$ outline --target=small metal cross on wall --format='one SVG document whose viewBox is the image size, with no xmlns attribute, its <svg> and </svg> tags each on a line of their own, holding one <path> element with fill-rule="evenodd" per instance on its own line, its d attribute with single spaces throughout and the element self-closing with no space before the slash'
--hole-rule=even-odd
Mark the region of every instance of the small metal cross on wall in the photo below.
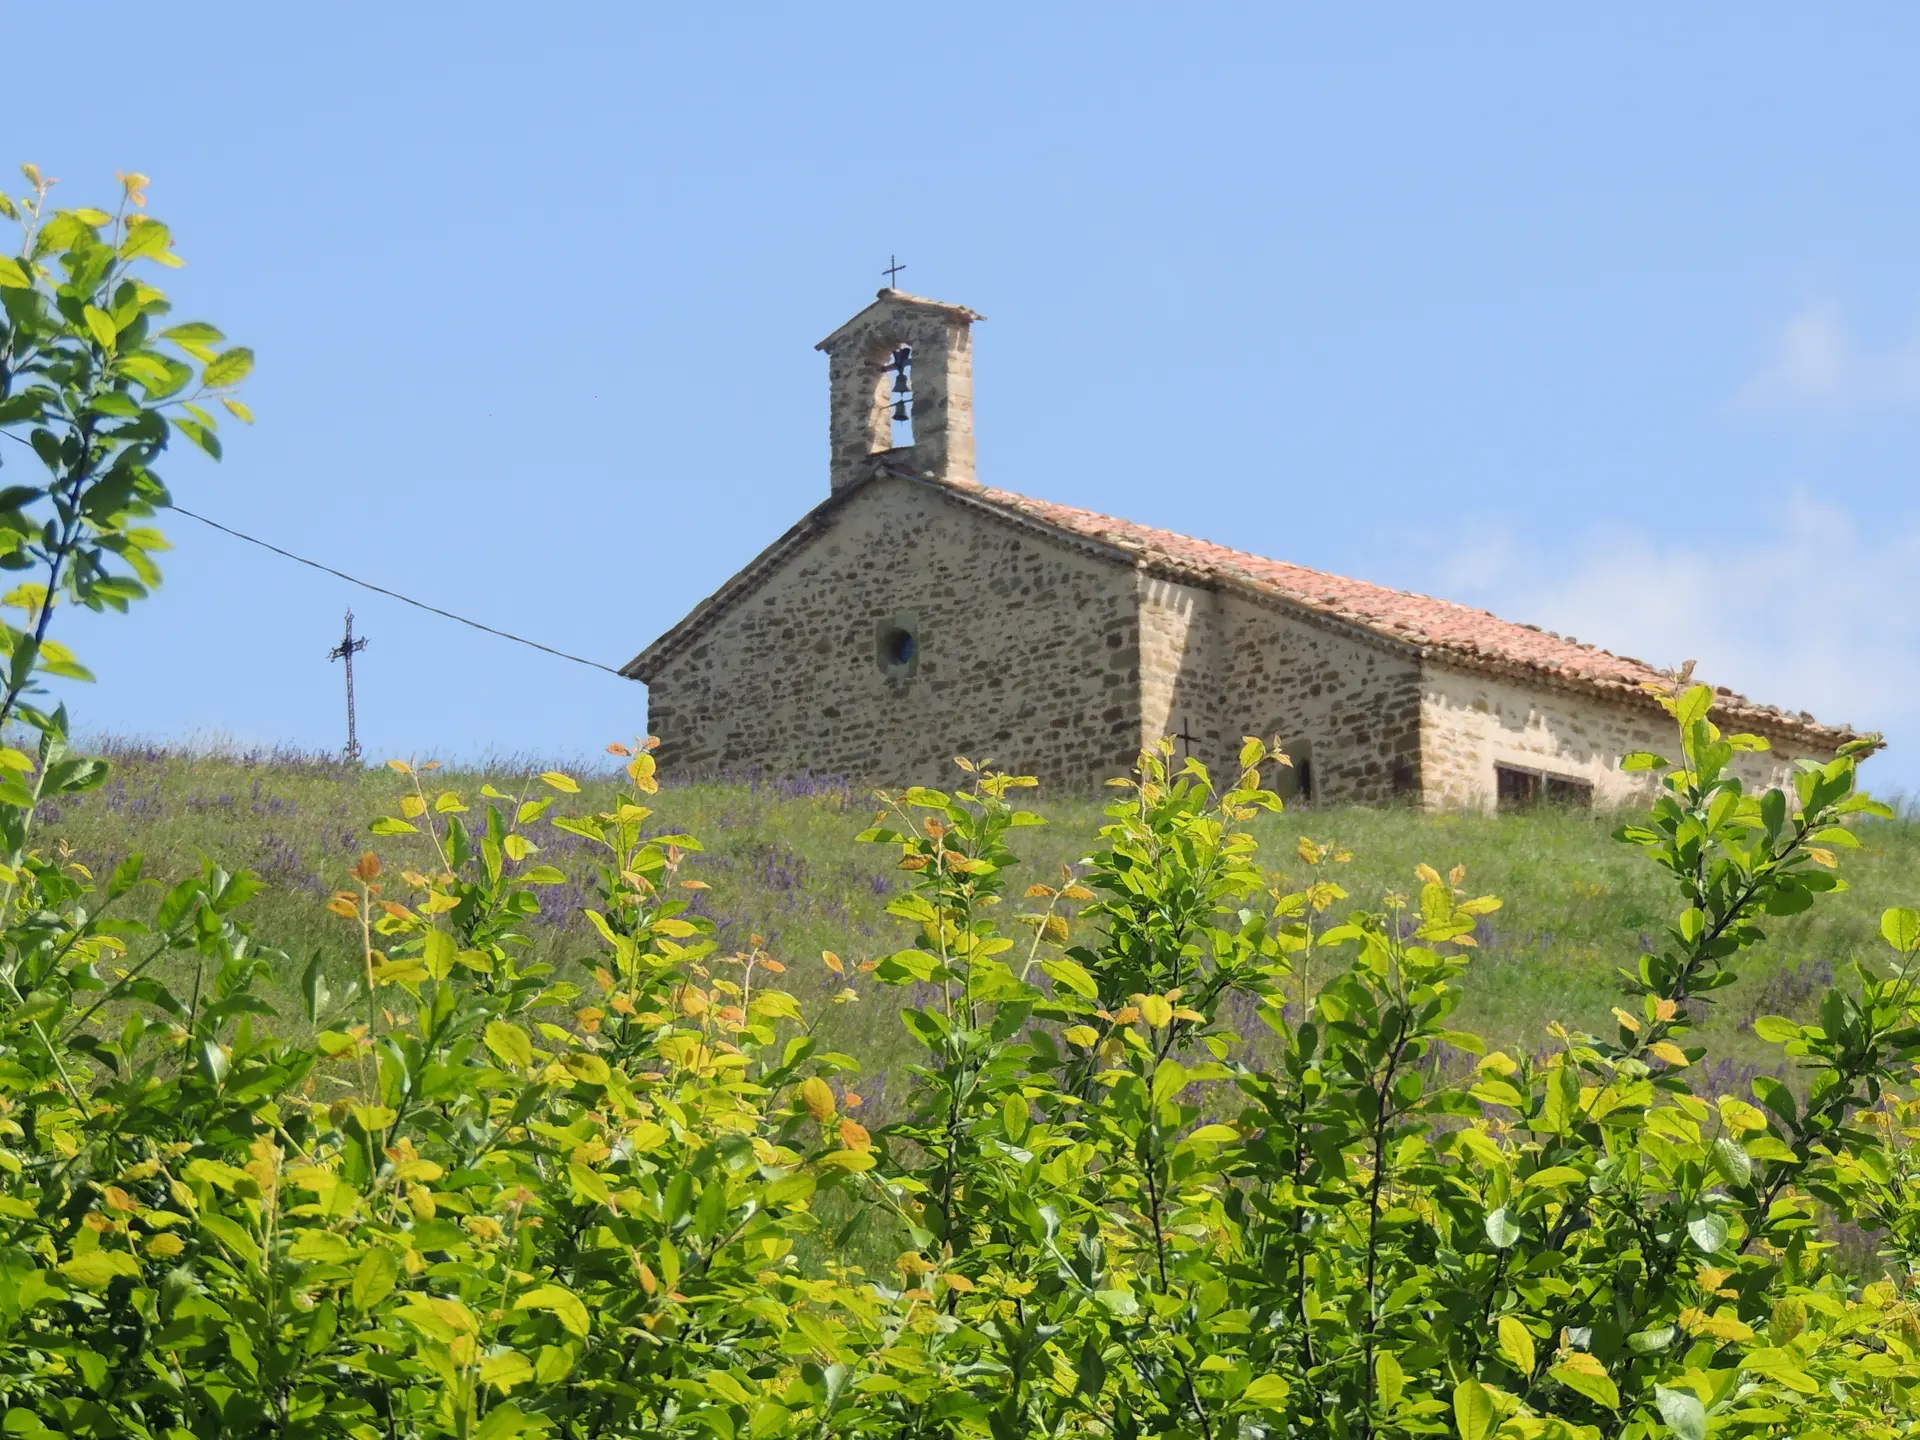
<svg viewBox="0 0 1920 1440">
<path fill-rule="evenodd" d="M 889 278 L 889 288 L 897 288 L 897 274 L 907 267 L 897 262 L 897 258 L 890 254 L 890 264 L 882 273 Z"/>
<path fill-rule="evenodd" d="M 1182 757 L 1183 761 L 1191 758 L 1191 745 L 1196 738 L 1189 733 L 1187 717 L 1183 716 L 1181 729 L 1173 734 L 1170 738 L 1181 743 L 1183 752 Z"/>
</svg>

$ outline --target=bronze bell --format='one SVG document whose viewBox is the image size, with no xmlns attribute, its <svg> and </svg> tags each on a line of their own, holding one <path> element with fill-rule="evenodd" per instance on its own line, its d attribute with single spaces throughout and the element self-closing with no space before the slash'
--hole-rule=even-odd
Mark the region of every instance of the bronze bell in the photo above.
<svg viewBox="0 0 1920 1440">
<path fill-rule="evenodd" d="M 909 420 L 908 406 L 906 401 L 903 399 L 896 402 L 892 411 L 892 420 L 899 422 L 905 422 Z"/>
<path fill-rule="evenodd" d="M 902 371 L 897 373 L 892 388 L 892 393 L 896 395 L 905 395 L 911 392 L 910 382 L 906 373 Z"/>
</svg>

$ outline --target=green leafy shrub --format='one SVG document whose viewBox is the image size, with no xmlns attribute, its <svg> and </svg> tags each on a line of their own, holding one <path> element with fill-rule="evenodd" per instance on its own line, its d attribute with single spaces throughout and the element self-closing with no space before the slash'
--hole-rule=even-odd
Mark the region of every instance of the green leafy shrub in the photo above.
<svg viewBox="0 0 1920 1440">
<path fill-rule="evenodd" d="M 30 199 L 27 251 L 6 275 L 0 399 L 52 481 L 14 491 L 9 564 L 46 574 L 12 645 L 9 707 L 38 740 L 0 763 L 0 1430 L 9 1435 L 181 1437 L 993 1437 L 1711 1437 L 1912 1435 L 1920 1370 L 1913 1278 L 1920 1256 L 1918 914 L 1886 912 L 1887 957 L 1827 992 L 1814 1025 L 1766 1016 L 1754 1027 L 1795 1069 L 1742 1095 L 1699 1094 L 1698 1022 L 1776 918 L 1821 902 L 1872 803 L 1855 786 L 1870 740 L 1750 796 L 1728 766 L 1755 739 L 1720 734 L 1705 687 L 1671 689 L 1678 759 L 1631 758 L 1659 780 L 1650 812 L 1619 835 L 1672 877 L 1678 908 L 1596 1034 L 1559 1024 L 1540 1053 L 1500 1054 L 1455 1024 L 1482 919 L 1499 903 L 1426 866 L 1377 912 L 1346 907 L 1341 850 L 1302 838 L 1306 885 L 1277 885 L 1247 827 L 1281 803 L 1262 778 L 1284 760 L 1249 740 L 1230 784 L 1158 747 L 1120 787 L 1084 862 L 1042 882 L 1017 878 L 1026 779 L 967 767 L 959 789 L 893 795 L 861 839 L 891 852 L 911 886 L 890 903 L 911 942 L 875 956 L 826 957 L 854 995 L 894 994 L 915 1056 L 903 1119 L 862 1124 L 860 1057 L 829 1051 L 761 943 L 724 954 L 691 902 L 694 836 L 656 833 L 649 749 L 626 750 L 627 788 L 579 814 L 577 781 L 552 771 L 517 793 L 442 790 L 422 765 L 373 829 L 409 858 L 363 856 L 331 904 L 361 954 L 352 982 L 308 964 L 297 1025 L 264 998 L 291 962 L 256 945 L 239 916 L 260 882 L 210 865 L 166 893 L 150 925 L 120 917 L 141 862 L 99 881 L 30 833 L 38 800 L 99 783 L 104 765 L 68 751 L 65 717 L 22 698 L 64 657 L 45 634 L 55 598 L 126 602 L 150 575 L 102 591 L 112 558 L 159 548 L 125 526 L 166 499 L 152 468 L 190 375 L 126 365 L 164 301 L 115 268 L 155 252 L 143 226 L 86 211 L 42 222 L 44 185 Z M 586 879 L 592 938 L 557 958 L 530 933 L 544 887 Z M 550 822 L 591 848 L 595 874 L 568 877 L 531 837 Z M 1881 1262 L 1865 1276 L 1835 1257 L 1839 1224 L 1872 1234 Z M 187 412 L 178 429 L 205 443 L 211 418 Z"/>
</svg>

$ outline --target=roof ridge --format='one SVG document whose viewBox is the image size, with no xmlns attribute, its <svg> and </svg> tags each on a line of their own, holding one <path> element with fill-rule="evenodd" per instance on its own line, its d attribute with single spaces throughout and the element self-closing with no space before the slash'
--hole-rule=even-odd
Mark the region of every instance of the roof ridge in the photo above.
<svg viewBox="0 0 1920 1440">
<path fill-rule="evenodd" d="M 1416 648 L 1437 658 L 1488 668 L 1510 668 L 1642 703 L 1652 703 L 1646 687 L 1668 679 L 1668 673 L 1647 662 L 1530 623 L 1507 620 L 1485 608 L 1271 558 L 1179 532 L 1080 507 L 1049 502 L 973 482 L 926 478 L 929 482 L 1081 538 L 1098 540 L 1125 551 L 1146 551 L 1166 563 L 1219 580 L 1226 579 L 1316 613 L 1352 622 L 1380 637 Z M 1715 687 L 1721 708 L 1734 720 L 1794 731 L 1832 743 L 1854 736 L 1850 727 L 1823 725 L 1805 711 L 1794 712 L 1752 700 L 1725 687 Z"/>
</svg>

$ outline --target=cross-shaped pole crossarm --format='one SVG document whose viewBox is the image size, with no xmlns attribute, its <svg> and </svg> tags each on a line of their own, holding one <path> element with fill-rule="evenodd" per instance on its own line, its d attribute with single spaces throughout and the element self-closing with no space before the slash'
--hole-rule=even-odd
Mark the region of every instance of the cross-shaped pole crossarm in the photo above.
<svg viewBox="0 0 1920 1440">
<path fill-rule="evenodd" d="M 897 288 L 897 276 L 899 272 L 908 268 L 898 262 L 896 257 L 890 254 L 890 265 L 882 273 L 889 278 L 889 288 Z"/>
<path fill-rule="evenodd" d="M 347 723 L 347 742 L 345 757 L 349 763 L 357 762 L 360 755 L 357 732 L 353 669 L 353 656 L 367 648 L 369 637 L 355 637 L 353 633 L 353 613 L 349 610 L 346 615 L 344 636 L 341 644 L 329 651 L 329 660 L 345 660 Z"/>
</svg>

